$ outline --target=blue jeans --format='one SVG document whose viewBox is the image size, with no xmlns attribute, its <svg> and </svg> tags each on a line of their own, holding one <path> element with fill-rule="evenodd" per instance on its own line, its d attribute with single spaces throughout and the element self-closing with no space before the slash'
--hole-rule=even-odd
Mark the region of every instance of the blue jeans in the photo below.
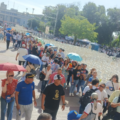
<svg viewBox="0 0 120 120">
<path fill-rule="evenodd" d="M 83 92 L 85 85 L 85 81 L 83 80 L 79 80 L 79 82 L 77 87 L 77 91 L 78 93 L 81 86 L 82 93 Z"/>
<path fill-rule="evenodd" d="M 74 80 L 74 83 L 71 82 L 70 94 L 71 93 L 73 93 L 77 84 L 79 83 L 79 80 Z"/>
<path fill-rule="evenodd" d="M 49 80 L 45 81 L 43 79 L 41 87 L 41 92 L 43 92 L 48 82 L 48 81 Z"/>
<path fill-rule="evenodd" d="M 84 108 L 81 104 L 80 106 L 79 110 L 79 114 L 83 114 Z"/>
<path fill-rule="evenodd" d="M 120 120 L 120 113 L 116 112 L 115 115 L 114 120 Z"/>
<path fill-rule="evenodd" d="M 15 102 L 15 98 L 12 98 L 11 102 L 7 103 L 6 100 L 1 97 L 1 120 L 5 120 L 6 108 L 6 107 L 8 103 L 7 116 L 7 120 L 12 120 L 12 116 L 14 104 Z"/>
</svg>

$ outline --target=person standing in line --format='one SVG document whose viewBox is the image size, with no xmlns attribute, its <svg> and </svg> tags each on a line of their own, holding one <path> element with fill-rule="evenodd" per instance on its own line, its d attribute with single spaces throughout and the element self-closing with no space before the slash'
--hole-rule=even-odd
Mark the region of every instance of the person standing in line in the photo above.
<svg viewBox="0 0 120 120">
<path fill-rule="evenodd" d="M 5 40 L 7 44 L 5 45 L 7 46 L 6 49 L 7 51 L 9 49 L 9 45 L 11 40 L 12 40 L 12 35 L 11 35 L 9 30 L 7 34 L 6 32 Z"/>
<path fill-rule="evenodd" d="M 44 90 L 49 80 L 50 75 L 52 74 L 51 66 L 52 65 L 48 64 L 47 68 L 43 68 L 42 72 L 45 76 L 45 78 L 42 82 L 41 92 L 43 93 Z"/>
<path fill-rule="evenodd" d="M 65 108 L 65 104 L 66 106 L 65 101 L 65 93 L 62 86 L 61 85 L 60 86 L 61 82 L 62 77 L 61 79 L 60 75 L 57 74 L 57 75 L 54 76 L 54 83 L 47 86 L 43 92 L 42 96 L 41 107 L 44 111 L 44 113 L 48 113 L 51 114 L 52 118 L 52 120 L 55 120 L 56 118 L 57 112 L 59 107 L 60 99 L 61 97 L 63 105 L 62 106 L 62 110 L 66 109 Z"/>
<path fill-rule="evenodd" d="M 13 78 L 14 76 L 14 72 L 12 71 L 7 71 L 6 76 L 7 78 L 3 80 L 2 81 L 2 87 L 1 102 L 1 109 L 0 107 L 1 111 L 1 120 L 5 120 L 5 119 L 6 109 L 7 111 L 7 120 L 12 120 L 12 116 L 15 100 L 15 91 L 17 84 L 18 80 L 17 80 Z M 8 104 L 8 109 L 7 107 Z"/>
<path fill-rule="evenodd" d="M 28 50 L 24 47 L 26 47 L 25 44 L 22 44 L 22 48 L 19 48 L 16 56 L 16 60 L 17 62 L 17 58 L 19 55 L 18 62 L 19 60 L 19 65 L 24 65 L 25 61 L 23 58 L 23 56 L 27 55 L 28 54 Z M 20 73 L 19 71 L 18 74 Z"/>
<path fill-rule="evenodd" d="M 19 32 L 17 35 L 17 44 L 19 47 L 20 49 L 21 46 L 22 36 Z"/>
<path fill-rule="evenodd" d="M 25 81 L 23 81 L 19 83 L 18 84 L 16 90 L 15 98 L 16 102 L 17 113 L 16 114 L 16 120 L 21 120 L 22 115 L 25 114 L 25 120 L 30 120 L 31 118 L 32 113 L 33 109 L 32 96 L 34 99 L 34 106 L 37 106 L 37 104 L 35 96 L 35 86 L 33 80 L 34 75 L 30 73 L 26 75 L 26 77 Z"/>
</svg>

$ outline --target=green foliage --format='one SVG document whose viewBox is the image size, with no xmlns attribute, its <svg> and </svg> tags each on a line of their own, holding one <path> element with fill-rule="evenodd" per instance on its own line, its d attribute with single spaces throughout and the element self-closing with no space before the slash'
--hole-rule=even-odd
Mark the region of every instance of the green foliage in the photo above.
<svg viewBox="0 0 120 120">
<path fill-rule="evenodd" d="M 120 47 L 120 35 L 117 39 L 112 41 L 111 44 L 112 47 Z"/>
<path fill-rule="evenodd" d="M 61 34 L 68 35 L 72 36 L 73 35 L 75 39 L 74 38 L 74 42 L 76 42 L 77 38 L 83 39 L 86 38 L 92 41 L 94 41 L 96 38 L 98 34 L 95 32 L 93 31 L 97 28 L 95 28 L 95 24 L 90 24 L 88 20 L 86 19 L 81 20 L 76 18 L 72 18 L 66 15 L 61 21 L 62 25 L 61 23 L 61 28 L 59 30 Z"/>
<path fill-rule="evenodd" d="M 28 21 L 28 26 L 31 28 L 32 27 L 33 30 L 34 28 L 39 26 L 39 20 L 35 19 L 31 19 L 29 20 Z M 31 25 L 32 25 L 33 26 L 31 26 Z"/>
</svg>

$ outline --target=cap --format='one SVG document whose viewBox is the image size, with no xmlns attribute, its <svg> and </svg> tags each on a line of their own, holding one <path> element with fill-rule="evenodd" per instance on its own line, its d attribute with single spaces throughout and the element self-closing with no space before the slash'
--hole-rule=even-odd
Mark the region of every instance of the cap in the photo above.
<svg viewBox="0 0 120 120">
<path fill-rule="evenodd" d="M 35 75 L 31 73 L 27 73 L 29 74 L 26 74 L 26 78 L 33 78 L 34 76 Z"/>
<path fill-rule="evenodd" d="M 51 67 L 51 64 L 46 65 L 50 67 Z"/>
<path fill-rule="evenodd" d="M 54 80 L 61 80 L 63 78 L 59 75 L 57 73 L 54 77 Z"/>
<path fill-rule="evenodd" d="M 57 49 L 54 49 L 54 51 L 57 51 Z"/>
<path fill-rule="evenodd" d="M 59 66 L 58 70 L 62 70 L 61 66 L 60 68 Z"/>
<path fill-rule="evenodd" d="M 77 111 L 73 110 L 69 112 L 67 118 L 68 116 L 68 120 L 78 120 L 82 115 L 83 114 L 78 114 Z"/>
</svg>

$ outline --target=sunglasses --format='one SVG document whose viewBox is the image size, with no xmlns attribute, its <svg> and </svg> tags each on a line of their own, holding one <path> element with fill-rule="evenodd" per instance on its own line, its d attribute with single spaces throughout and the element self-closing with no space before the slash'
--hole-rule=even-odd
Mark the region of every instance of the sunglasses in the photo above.
<svg viewBox="0 0 120 120">
<path fill-rule="evenodd" d="M 14 75 L 9 75 L 9 77 L 14 77 Z"/>
<path fill-rule="evenodd" d="M 104 88 L 106 87 L 103 87 L 101 84 L 100 87 Z"/>
</svg>

